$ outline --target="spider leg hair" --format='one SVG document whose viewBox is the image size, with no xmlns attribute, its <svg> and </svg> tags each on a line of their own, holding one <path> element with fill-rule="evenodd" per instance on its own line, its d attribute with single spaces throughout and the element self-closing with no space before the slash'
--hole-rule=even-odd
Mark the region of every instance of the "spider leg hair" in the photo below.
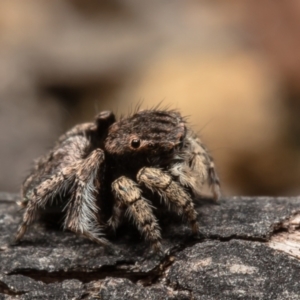
<svg viewBox="0 0 300 300">
<path fill-rule="evenodd" d="M 220 199 L 221 195 L 220 185 L 220 181 L 218 176 L 216 172 L 215 166 L 213 161 L 210 156 L 209 158 L 210 162 L 208 168 L 208 182 L 212 190 L 214 197 L 214 198 L 216 201 Z"/>
<path fill-rule="evenodd" d="M 119 199 L 115 197 L 115 202 L 112 210 L 112 214 L 108 221 L 107 220 L 107 224 L 114 232 L 118 228 L 123 219 L 124 212 L 123 208 L 125 205 Z"/>
<path fill-rule="evenodd" d="M 174 181 L 170 175 L 157 168 L 152 168 L 144 167 L 138 172 L 137 177 L 138 183 L 142 183 L 150 190 L 159 194 L 167 206 L 178 214 L 184 216 L 188 221 L 193 231 L 196 235 L 199 231 L 199 226 L 197 220 L 197 212 L 195 211 L 193 203 L 191 198 L 181 185 Z"/>
<path fill-rule="evenodd" d="M 121 205 L 117 203 L 120 202 L 126 206 L 127 208 L 125 215 L 129 217 L 136 225 L 141 234 L 151 243 L 152 247 L 155 251 L 160 251 L 161 247 L 161 239 L 160 228 L 157 220 L 153 213 L 152 208 L 148 200 L 142 197 L 142 192 L 138 187 L 137 183 L 126 177 L 120 177 L 112 183 L 112 190 L 114 194 L 117 204 L 115 205 Z"/>
<path fill-rule="evenodd" d="M 66 212 L 66 216 L 64 222 L 64 229 L 68 229 L 93 241 L 103 245 L 108 245 L 109 243 L 105 238 L 99 237 L 102 235 L 100 226 L 98 220 L 98 216 L 97 195 L 99 183 L 97 179 L 100 167 L 104 164 L 104 152 L 100 148 L 92 151 L 87 158 L 82 160 L 76 170 L 74 189 L 70 199 L 65 208 Z"/>
<path fill-rule="evenodd" d="M 28 226 L 36 219 L 39 209 L 43 208 L 57 196 L 64 193 L 73 185 L 75 177 L 74 173 L 74 169 L 71 167 L 65 167 L 58 172 L 53 175 L 49 178 L 41 182 L 36 188 L 31 191 L 30 199 L 27 204 L 21 225 L 19 227 L 16 236 L 16 241 L 19 241 L 24 235 L 26 231 Z"/>
<path fill-rule="evenodd" d="M 201 142 L 199 138 L 191 131 L 187 135 L 184 150 L 178 154 L 179 162 L 176 162 L 169 170 L 172 175 L 177 178 L 181 185 L 188 187 L 192 189 L 195 195 L 203 196 L 202 187 L 206 181 L 212 190 L 214 200 L 218 200 L 221 194 L 220 189 L 220 182 L 212 159 L 208 153 L 205 147 Z"/>
</svg>

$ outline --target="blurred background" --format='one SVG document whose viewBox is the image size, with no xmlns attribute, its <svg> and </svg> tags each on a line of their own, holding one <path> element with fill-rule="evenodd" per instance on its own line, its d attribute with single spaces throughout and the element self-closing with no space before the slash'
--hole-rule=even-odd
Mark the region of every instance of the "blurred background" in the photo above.
<svg viewBox="0 0 300 300">
<path fill-rule="evenodd" d="M 59 135 L 76 123 L 90 121 L 98 111 L 106 109 L 115 110 L 118 114 L 126 113 L 140 102 L 143 108 L 150 108 L 163 100 L 163 104 L 179 110 L 189 117 L 189 122 L 205 142 L 216 162 L 225 195 L 297 195 L 300 190 L 300 1 L 242 0 L 185 1 L 79 0 L 26 0 L 1 0 L 0 8 L 0 190 L 16 192 L 32 165 L 32 160 L 50 148 Z"/>
</svg>

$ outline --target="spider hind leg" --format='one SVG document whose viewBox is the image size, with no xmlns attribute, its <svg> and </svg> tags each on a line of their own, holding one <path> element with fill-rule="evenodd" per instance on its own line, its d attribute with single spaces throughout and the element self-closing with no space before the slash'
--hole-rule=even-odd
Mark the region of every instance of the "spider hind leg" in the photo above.
<svg viewBox="0 0 300 300">
<path fill-rule="evenodd" d="M 37 216 L 40 208 L 44 208 L 49 203 L 56 197 L 60 194 L 64 192 L 67 188 L 73 184 L 74 180 L 74 176 L 72 168 L 66 167 L 60 171 L 56 173 L 49 178 L 43 181 L 35 188 L 28 193 L 31 194 L 30 200 L 26 203 L 25 212 L 23 216 L 23 220 L 17 231 L 15 239 L 16 243 L 23 237 L 26 232 L 27 228 L 33 223 Z"/>
</svg>

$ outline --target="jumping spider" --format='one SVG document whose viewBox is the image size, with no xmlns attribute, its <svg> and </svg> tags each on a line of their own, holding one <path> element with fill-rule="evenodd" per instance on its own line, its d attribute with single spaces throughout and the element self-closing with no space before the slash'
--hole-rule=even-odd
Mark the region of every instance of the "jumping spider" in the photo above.
<svg viewBox="0 0 300 300">
<path fill-rule="evenodd" d="M 27 228 L 36 218 L 40 209 L 47 209 L 54 200 L 65 201 L 63 229 L 68 229 L 104 246 L 109 243 L 104 237 L 104 226 L 115 230 L 119 225 L 124 215 L 131 219 L 145 239 L 149 241 L 155 250 L 159 250 L 161 246 L 161 235 L 158 221 L 153 212 L 152 203 L 143 196 L 153 194 L 159 196 L 163 205 L 185 218 L 191 226 L 193 233 L 198 233 L 197 214 L 192 200 L 194 196 L 200 196 L 203 189 L 203 184 L 207 182 L 212 188 L 215 200 L 220 196 L 219 180 L 212 160 L 199 138 L 187 127 L 185 121 L 178 112 L 171 110 L 160 110 L 156 109 L 139 111 L 128 117 L 117 122 L 113 113 L 109 111 L 104 111 L 97 115 L 94 123 L 87 123 L 78 125 L 59 138 L 55 147 L 47 154 L 41 157 L 35 162 L 34 169 L 24 182 L 22 186 L 22 199 L 20 203 L 25 209 L 22 222 L 17 232 L 16 241 L 21 240 Z"/>
</svg>

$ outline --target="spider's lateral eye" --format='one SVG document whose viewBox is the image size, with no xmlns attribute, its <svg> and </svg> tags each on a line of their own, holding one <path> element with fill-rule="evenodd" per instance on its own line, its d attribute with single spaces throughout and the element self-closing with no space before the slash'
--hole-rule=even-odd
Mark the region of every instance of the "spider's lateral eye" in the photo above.
<svg viewBox="0 0 300 300">
<path fill-rule="evenodd" d="M 131 146 L 134 148 L 138 148 L 140 145 L 140 140 L 138 139 L 133 139 L 131 142 Z"/>
</svg>

